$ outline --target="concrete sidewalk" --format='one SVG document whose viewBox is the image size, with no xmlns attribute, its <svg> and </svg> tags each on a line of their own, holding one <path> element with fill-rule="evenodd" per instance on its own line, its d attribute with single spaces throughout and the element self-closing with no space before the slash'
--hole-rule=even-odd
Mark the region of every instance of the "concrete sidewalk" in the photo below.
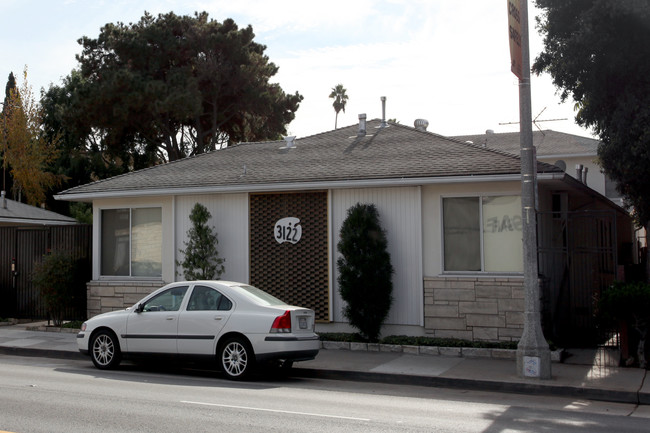
<svg viewBox="0 0 650 433">
<path fill-rule="evenodd" d="M 298 376 L 428 386 L 458 388 L 476 390 L 562 396 L 616 402 L 650 405 L 650 384 L 645 382 L 647 370 L 635 368 L 625 368 L 606 365 L 589 352 L 577 351 L 564 363 L 552 363 L 552 380 L 518 378 L 515 360 L 503 359 L 489 359 L 348 350 L 323 349 L 315 360 L 294 364 L 293 375 Z M 50 332 L 29 324 L 24 325 L 0 326 L 0 354 L 20 356 L 38 356 L 71 359 L 90 359 L 77 351 L 76 332 Z"/>
</svg>

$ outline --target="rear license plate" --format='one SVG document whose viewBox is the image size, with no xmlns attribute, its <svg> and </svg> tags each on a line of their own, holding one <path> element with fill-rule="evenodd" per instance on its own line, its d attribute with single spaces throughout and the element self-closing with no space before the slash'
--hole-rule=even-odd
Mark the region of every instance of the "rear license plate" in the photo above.
<svg viewBox="0 0 650 433">
<path fill-rule="evenodd" d="M 307 329 L 307 317 L 299 317 L 299 328 L 302 329 Z"/>
</svg>

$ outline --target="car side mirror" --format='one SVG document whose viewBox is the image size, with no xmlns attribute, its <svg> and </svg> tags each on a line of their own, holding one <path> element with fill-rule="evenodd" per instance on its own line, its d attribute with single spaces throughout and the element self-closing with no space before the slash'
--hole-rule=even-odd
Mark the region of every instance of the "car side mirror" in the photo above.
<svg viewBox="0 0 650 433">
<path fill-rule="evenodd" d="M 144 306 L 141 302 L 140 304 L 138 304 L 135 310 L 136 313 L 142 313 L 144 310 Z"/>
</svg>

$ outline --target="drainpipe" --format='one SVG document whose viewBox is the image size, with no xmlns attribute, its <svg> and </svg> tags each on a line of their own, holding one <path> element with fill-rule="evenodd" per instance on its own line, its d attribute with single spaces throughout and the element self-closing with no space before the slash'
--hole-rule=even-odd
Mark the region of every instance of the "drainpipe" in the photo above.
<svg viewBox="0 0 650 433">
<path fill-rule="evenodd" d="M 576 164 L 575 168 L 576 170 L 576 179 L 581 182 L 582 182 L 582 175 L 583 165 L 581 164 Z"/>
</svg>

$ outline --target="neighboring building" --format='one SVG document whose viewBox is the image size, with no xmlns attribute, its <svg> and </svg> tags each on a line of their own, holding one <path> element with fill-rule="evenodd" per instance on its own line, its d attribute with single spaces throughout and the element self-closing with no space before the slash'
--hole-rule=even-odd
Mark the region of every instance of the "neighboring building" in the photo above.
<svg viewBox="0 0 650 433">
<path fill-rule="evenodd" d="M 622 207 L 623 203 L 621 195 L 616 189 L 616 184 L 606 176 L 599 164 L 597 152 L 599 141 L 594 139 L 550 130 L 533 130 L 533 143 L 536 149 L 537 160 L 556 165 L 575 178 L 588 185 L 593 189 Z M 520 155 L 520 132 L 496 133 L 488 129 L 485 134 L 455 136 L 451 138 L 466 142 L 470 141 L 474 144 L 493 148 L 517 155 Z"/>
<path fill-rule="evenodd" d="M 50 211 L 5 198 L 4 192 L 0 198 L 0 227 L 7 226 L 23 226 L 46 225 L 69 225 L 78 224 L 75 219 Z"/>
<path fill-rule="evenodd" d="M 176 261 L 180 259 L 190 225 L 189 214 L 196 201 L 208 207 L 219 238 L 218 252 L 226 261 L 223 279 L 246 282 L 261 287 L 288 302 L 310 307 L 316 311 L 319 331 L 351 331 L 342 313 L 343 302 L 338 291 L 336 260 L 340 228 L 350 207 L 358 202 L 375 204 L 387 235 L 393 267 L 394 301 L 383 333 L 451 337 L 479 340 L 516 340 L 522 335 L 524 306 L 522 266 L 520 158 L 479 144 L 473 145 L 403 125 L 363 119 L 359 124 L 295 140 L 247 143 L 69 189 L 56 196 L 61 200 L 93 202 L 93 278 L 88 284 L 88 315 L 130 306 L 147 293 L 168 282 L 183 279 Z M 548 239 L 549 246 L 559 241 L 557 225 L 569 212 L 589 210 L 608 214 L 607 226 L 619 235 L 605 238 L 610 251 L 622 249 L 631 239 L 631 222 L 624 210 L 553 165 L 538 163 L 539 209 L 559 215 L 540 225 L 540 234 Z M 609 260 L 608 276 L 617 257 L 615 252 Z"/>
</svg>

